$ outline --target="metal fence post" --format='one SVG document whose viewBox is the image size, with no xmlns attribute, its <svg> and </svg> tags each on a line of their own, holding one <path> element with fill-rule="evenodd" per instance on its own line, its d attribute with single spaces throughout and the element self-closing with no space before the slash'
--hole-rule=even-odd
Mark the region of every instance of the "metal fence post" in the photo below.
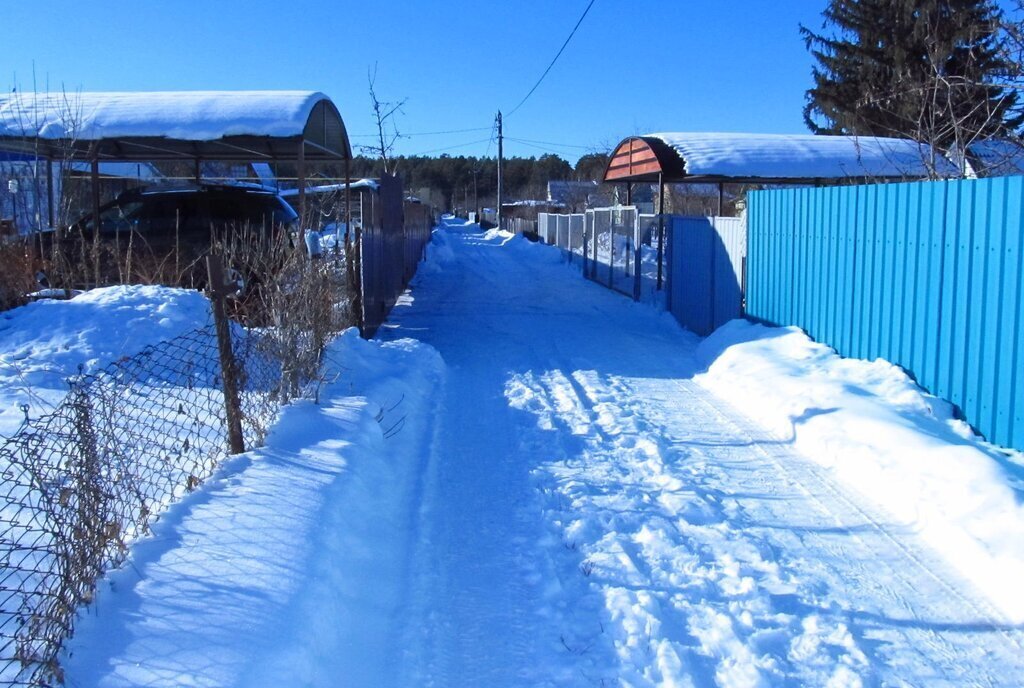
<svg viewBox="0 0 1024 688">
<path fill-rule="evenodd" d="M 231 289 L 224 281 L 223 267 L 219 256 L 206 256 L 214 321 L 217 339 L 225 403 L 226 419 L 230 451 L 233 455 L 245 452 L 242 428 L 242 414 L 238 386 L 238 370 L 232 346 L 230 332 L 230 324 L 225 312 L 224 302 Z"/>
<path fill-rule="evenodd" d="M 73 587 L 78 602 L 90 602 L 94 583 L 102 572 L 105 547 L 105 521 L 104 496 L 106 491 L 101 483 L 100 459 L 89 398 L 80 380 L 72 384 L 71 396 L 74 413 L 74 425 L 76 449 L 76 464 L 73 469 L 76 506 L 74 516 L 76 525 L 70 529 L 71 545 L 68 549 L 69 567 L 68 580 L 76 582 Z"/>
<path fill-rule="evenodd" d="M 634 230 L 633 234 L 634 250 L 634 274 L 633 297 L 634 301 L 639 301 L 641 296 L 642 268 L 642 247 L 641 224 L 640 216 L 639 212 L 634 212 Z"/>
</svg>

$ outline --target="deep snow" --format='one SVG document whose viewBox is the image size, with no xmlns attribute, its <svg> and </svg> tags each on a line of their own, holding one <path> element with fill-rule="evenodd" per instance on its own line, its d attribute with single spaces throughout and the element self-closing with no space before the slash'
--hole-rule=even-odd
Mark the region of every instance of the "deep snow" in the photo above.
<svg viewBox="0 0 1024 688">
<path fill-rule="evenodd" d="M 22 406 L 27 406 L 29 416 L 35 418 L 52 410 L 65 397 L 68 390 L 67 380 L 81 372 L 90 373 L 124 357 L 133 355 L 144 348 L 197 329 L 211 322 L 209 301 L 198 291 L 156 286 L 117 286 L 90 290 L 69 300 L 41 300 L 0 314 L 0 436 L 8 437 L 14 434 L 25 418 Z"/>
<path fill-rule="evenodd" d="M 774 407 L 793 427 L 794 397 L 809 411 L 847 398 L 820 398 L 830 365 L 823 352 L 805 368 L 790 350 L 770 351 L 734 329 L 735 357 L 681 330 L 670 317 L 583 280 L 556 249 L 450 220 L 428 247 L 428 260 L 374 343 L 346 334 L 331 349 L 329 369 L 337 374 L 316 405 L 303 401 L 287 409 L 263 449 L 238 458 L 161 520 L 152 538 L 134 548 L 131 564 L 109 577 L 64 658 L 71 685 L 211 685 L 500 686 L 1015 685 L 1024 673 L 1021 631 L 995 597 L 943 557 L 913 520 L 900 519 L 843 480 L 838 461 L 810 455 L 802 423 L 795 436 L 758 424 L 733 405 Z M 796 419 L 847 418 L 843 408 Z M 764 375 L 764 387 L 741 383 L 744 376 Z M 834 383 L 856 397 L 853 379 Z M 959 442 L 989 453 L 975 440 L 960 436 Z M 754 374 L 749 367 L 756 357 L 768 358 Z M 871 402 L 885 408 L 890 400 L 877 393 Z"/>
<path fill-rule="evenodd" d="M 954 419 L 953 406 L 924 392 L 901 369 L 881 359 L 871 362 L 840 358 L 831 348 L 814 342 L 796 328 L 771 328 L 737 320 L 719 329 L 698 346 L 698 357 L 711 367 L 696 379 L 701 385 L 724 398 L 868 498 L 888 513 L 888 518 L 914 532 L 974 582 L 1013 622 L 1024 623 L 1024 591 L 1018 583 L 1024 579 L 1024 461 L 1019 452 L 1002 451 L 982 443 L 965 422 Z"/>
</svg>

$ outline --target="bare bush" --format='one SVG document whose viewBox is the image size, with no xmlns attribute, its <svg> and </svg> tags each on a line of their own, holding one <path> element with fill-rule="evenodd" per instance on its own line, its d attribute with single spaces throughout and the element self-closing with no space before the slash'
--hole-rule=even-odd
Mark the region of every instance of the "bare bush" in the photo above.
<svg viewBox="0 0 1024 688">
<path fill-rule="evenodd" d="M 268 328 L 260 343 L 267 354 L 280 361 L 288 382 L 284 393 L 292 397 L 298 392 L 298 380 L 313 378 L 319 367 L 323 349 L 334 334 L 356 324 L 353 293 L 352 264 L 340 250 L 331 251 L 318 258 L 308 256 L 303 247 L 296 246 L 294 238 L 281 231 L 270 236 L 247 227 L 224 234 L 215 244 L 215 250 L 226 267 L 228 275 L 238 289 L 229 309 L 236 318 L 251 325 Z"/>
<path fill-rule="evenodd" d="M 12 241 L 6 242 L 0 241 L 0 311 L 7 310 L 25 303 L 27 294 L 33 290 L 35 281 L 33 276 L 32 263 L 31 259 L 22 243 L 18 241 Z"/>
</svg>

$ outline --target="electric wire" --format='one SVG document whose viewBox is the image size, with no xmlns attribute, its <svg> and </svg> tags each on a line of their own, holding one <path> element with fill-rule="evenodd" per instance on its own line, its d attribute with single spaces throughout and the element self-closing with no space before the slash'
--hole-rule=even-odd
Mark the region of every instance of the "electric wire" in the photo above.
<svg viewBox="0 0 1024 688">
<path fill-rule="evenodd" d="M 478 127 L 474 128 L 470 128 L 440 131 L 400 133 L 400 137 L 407 137 L 426 136 L 483 131 L 494 128 L 492 127 Z M 360 138 L 375 137 L 379 134 L 349 134 L 350 138 Z"/>
<path fill-rule="evenodd" d="M 585 150 L 594 150 L 595 146 L 585 146 L 570 144 L 566 144 L 547 141 L 543 141 L 505 136 L 504 139 L 511 141 L 534 147 L 538 147 L 541 145 L 559 148 L 567 148 Z"/>
<path fill-rule="evenodd" d="M 590 1 L 580 18 L 555 56 L 536 83 L 518 104 L 505 116 L 508 117 L 514 114 L 530 97 L 534 93 L 561 55 L 589 12 L 595 1 L 591 0 Z"/>
<path fill-rule="evenodd" d="M 482 139 L 478 140 L 434 149 L 412 153 L 404 154 L 407 156 L 423 156 L 432 153 L 458 149 L 487 142 L 489 139 Z"/>
</svg>

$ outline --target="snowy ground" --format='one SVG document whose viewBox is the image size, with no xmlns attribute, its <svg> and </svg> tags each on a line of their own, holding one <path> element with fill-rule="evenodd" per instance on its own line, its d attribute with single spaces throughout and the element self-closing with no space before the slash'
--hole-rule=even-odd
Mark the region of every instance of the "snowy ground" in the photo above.
<svg viewBox="0 0 1024 688">
<path fill-rule="evenodd" d="M 846 483 L 836 461 L 797 453 L 815 446 L 762 417 L 758 425 L 712 389 L 755 411 L 757 401 L 732 394 L 728 375 L 739 383 L 744 363 L 682 331 L 670 317 L 583 280 L 556 250 L 497 232 L 457 226 L 436 234 L 427 262 L 375 343 L 348 334 L 332 347 L 331 368 L 339 377 L 323 391 L 320 406 L 304 401 L 287 409 L 264 449 L 237 459 L 160 521 L 152 539 L 134 548 L 132 562 L 103 585 L 65 657 L 70 686 L 199 685 L 508 686 L 1017 685 L 1024 672 L 1024 642 L 1011 595 L 995 595 L 919 532 L 921 520 L 894 513 Z M 978 453 L 971 458 L 983 479 L 967 495 L 983 501 L 997 494 L 1003 470 L 988 449 L 962 436 Z M 811 399 L 778 365 L 764 379 L 790 381 L 786 394 Z M 763 405 L 783 405 L 767 391 L 750 384 L 738 388 Z M 975 543 L 1000 543 L 974 528 Z M 1015 524 L 1019 514 L 1002 510 L 1003 524 Z M 1002 543 L 1003 561 L 1012 561 L 1012 546 Z"/>
<path fill-rule="evenodd" d="M 36 418 L 49 412 L 65 397 L 68 390 L 67 379 L 82 372 L 93 372 L 123 357 L 132 355 L 149 345 L 164 341 L 201 327 L 210 322 L 209 301 L 198 291 L 155 286 L 117 287 L 91 290 L 70 300 L 42 300 L 0 314 L 0 436 L 8 437 L 14 434 L 25 418 L 22 406 L 27 406 L 29 417 Z"/>
</svg>

